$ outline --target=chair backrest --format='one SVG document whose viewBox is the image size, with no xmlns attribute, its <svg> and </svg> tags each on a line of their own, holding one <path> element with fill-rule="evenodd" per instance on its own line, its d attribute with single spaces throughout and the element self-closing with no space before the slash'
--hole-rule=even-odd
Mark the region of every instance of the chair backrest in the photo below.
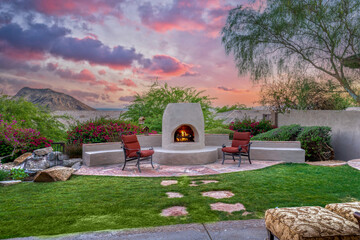
<svg viewBox="0 0 360 240">
<path fill-rule="evenodd" d="M 238 147 L 242 145 L 246 145 L 249 144 L 250 140 L 251 133 L 249 132 L 234 132 L 232 143 L 232 147 Z M 248 147 L 244 148 L 247 149 L 247 148 Z"/>
<path fill-rule="evenodd" d="M 126 156 L 130 156 L 128 155 L 132 153 L 140 150 L 140 145 L 138 141 L 137 137 L 134 133 L 134 135 L 121 135 L 122 140 L 125 148 L 128 149 L 132 149 L 130 150 L 126 150 Z"/>
</svg>

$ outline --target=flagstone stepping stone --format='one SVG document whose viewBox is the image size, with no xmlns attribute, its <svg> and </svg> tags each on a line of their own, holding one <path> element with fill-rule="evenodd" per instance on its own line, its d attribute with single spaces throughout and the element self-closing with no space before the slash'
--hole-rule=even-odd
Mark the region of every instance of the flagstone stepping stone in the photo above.
<svg viewBox="0 0 360 240">
<path fill-rule="evenodd" d="M 168 196 L 168 198 L 181 198 L 184 196 L 182 194 L 175 192 L 166 192 L 166 193 Z"/>
<path fill-rule="evenodd" d="M 202 180 L 202 183 L 205 184 L 213 183 L 217 183 L 220 181 L 214 180 Z"/>
<path fill-rule="evenodd" d="M 198 186 L 200 185 L 196 184 L 196 181 L 192 181 L 190 185 L 188 186 Z"/>
<path fill-rule="evenodd" d="M 228 204 L 219 202 L 217 203 L 210 204 L 212 210 L 221 211 L 227 212 L 230 213 L 237 211 L 246 210 L 244 206 L 240 203 L 232 204 Z"/>
<path fill-rule="evenodd" d="M 252 212 L 250 212 L 244 211 L 242 214 L 242 216 L 246 216 L 252 214 Z"/>
<path fill-rule="evenodd" d="M 202 192 L 202 196 L 215 198 L 216 199 L 230 198 L 234 196 L 234 194 L 232 192 L 228 191 L 211 191 L 207 192 Z"/>
<path fill-rule="evenodd" d="M 179 182 L 176 180 L 163 180 L 161 183 L 162 186 L 167 186 L 176 184 Z"/>
<path fill-rule="evenodd" d="M 173 207 L 172 207 L 165 209 L 162 210 L 161 216 L 167 217 L 174 216 L 183 216 L 188 215 L 188 212 L 186 211 L 186 207 L 180 206 L 175 206 Z"/>
</svg>

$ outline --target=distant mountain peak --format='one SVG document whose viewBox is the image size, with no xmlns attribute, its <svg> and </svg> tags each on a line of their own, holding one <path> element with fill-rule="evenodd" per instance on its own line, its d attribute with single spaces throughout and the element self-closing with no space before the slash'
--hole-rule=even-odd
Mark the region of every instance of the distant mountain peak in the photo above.
<svg viewBox="0 0 360 240">
<path fill-rule="evenodd" d="M 18 98 L 22 97 L 26 100 L 35 104 L 48 108 L 52 111 L 78 110 L 95 110 L 95 109 L 85 104 L 71 96 L 63 93 L 54 91 L 50 88 L 40 89 L 36 89 L 28 87 L 25 87 L 18 91 L 14 98 Z"/>
</svg>

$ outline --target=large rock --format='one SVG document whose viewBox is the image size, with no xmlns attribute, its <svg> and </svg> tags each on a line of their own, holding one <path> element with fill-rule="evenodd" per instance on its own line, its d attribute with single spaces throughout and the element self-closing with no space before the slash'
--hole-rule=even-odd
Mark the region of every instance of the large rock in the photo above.
<svg viewBox="0 0 360 240">
<path fill-rule="evenodd" d="M 74 171 L 74 169 L 66 167 L 58 166 L 57 166 L 38 172 L 37 174 L 34 178 L 34 182 L 47 182 L 64 181 L 68 180 L 71 176 Z"/>
<path fill-rule="evenodd" d="M 72 158 L 74 159 L 64 160 L 63 162 L 63 166 L 70 167 L 72 167 L 74 164 L 79 162 L 81 163 L 84 161 L 80 158 Z"/>
<path fill-rule="evenodd" d="M 71 168 L 73 168 L 75 170 L 79 170 L 80 169 L 82 165 L 81 162 L 78 162 L 71 166 Z"/>
<path fill-rule="evenodd" d="M 53 151 L 55 152 L 50 152 L 48 155 L 48 160 L 51 161 L 57 161 L 55 160 L 62 161 L 68 159 L 68 156 L 67 155 L 62 153 L 63 152 Z"/>
<path fill-rule="evenodd" d="M 10 163 L 6 163 L 1 165 L 1 169 L 6 170 L 10 170 L 15 167 L 15 164 L 12 162 L 8 162 Z"/>
<path fill-rule="evenodd" d="M 26 153 L 25 153 L 20 156 L 13 161 L 13 162 L 15 165 L 19 165 L 25 161 L 28 157 L 32 156 L 32 153 L 28 152 Z"/>
<path fill-rule="evenodd" d="M 51 152 L 53 152 L 53 148 L 51 147 L 46 147 L 48 148 L 43 148 L 35 150 L 34 149 L 34 154 L 38 156 L 44 156 Z"/>
<path fill-rule="evenodd" d="M 47 159 L 46 156 L 38 157 L 40 156 L 34 156 L 29 158 L 28 158 L 24 168 L 27 170 L 34 171 L 38 171 L 43 170 L 50 167 L 50 163 Z"/>
</svg>

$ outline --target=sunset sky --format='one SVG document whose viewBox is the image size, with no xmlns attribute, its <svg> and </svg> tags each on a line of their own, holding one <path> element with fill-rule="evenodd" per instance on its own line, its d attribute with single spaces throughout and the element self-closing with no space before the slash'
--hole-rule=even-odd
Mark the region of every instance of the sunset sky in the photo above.
<svg viewBox="0 0 360 240">
<path fill-rule="evenodd" d="M 256 104 L 259 88 L 253 85 L 247 76 L 238 76 L 232 56 L 226 56 L 220 37 L 220 32 L 225 22 L 229 10 L 239 5 L 257 7 L 255 3 L 250 3 L 246 0 L 233 1 L 221 0 L 150 0 L 60 0 L 0 0 L 0 89 L 3 93 L 12 95 L 25 86 L 35 88 L 47 88 L 66 93 L 93 107 L 119 107 L 128 104 L 136 93 L 142 93 L 153 81 L 166 82 L 173 86 L 195 87 L 199 90 L 206 90 L 206 94 L 219 98 L 213 102 L 217 106 L 241 103 L 251 106 Z"/>
</svg>

